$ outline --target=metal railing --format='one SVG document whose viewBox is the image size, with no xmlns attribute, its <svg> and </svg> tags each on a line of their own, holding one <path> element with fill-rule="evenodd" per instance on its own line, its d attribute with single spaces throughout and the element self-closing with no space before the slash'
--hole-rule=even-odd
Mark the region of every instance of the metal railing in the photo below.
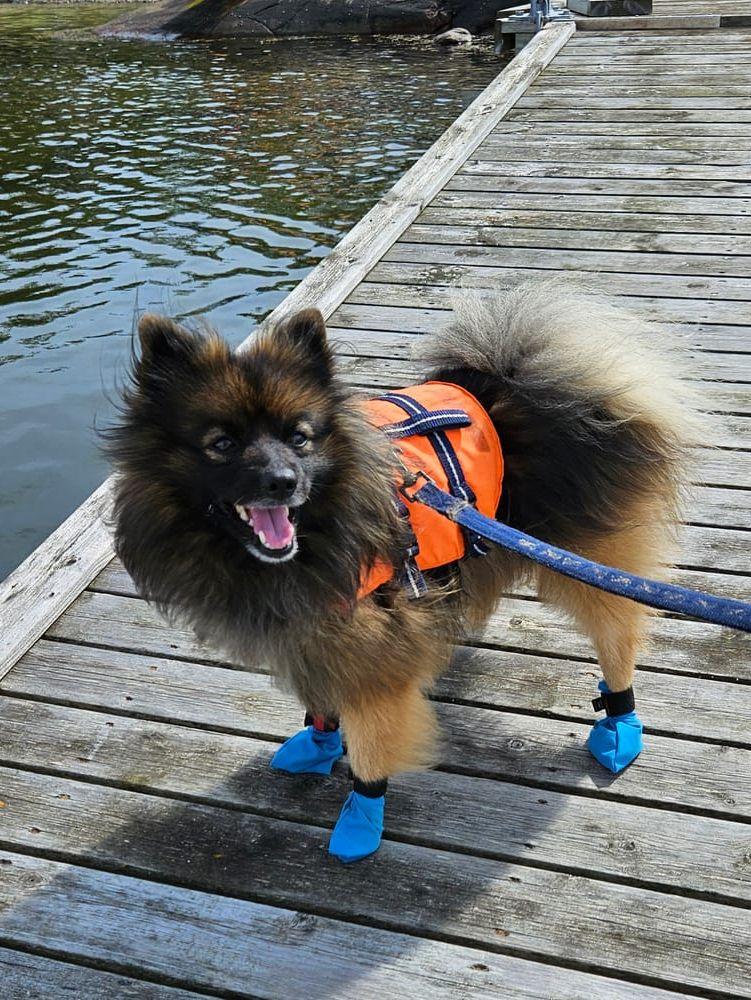
<svg viewBox="0 0 751 1000">
<path fill-rule="evenodd" d="M 570 11 L 559 7 L 555 7 L 552 0 L 531 0 L 530 6 L 529 19 L 534 26 L 534 30 L 538 31 L 547 23 L 552 21 L 571 20 L 573 16 Z"/>
</svg>

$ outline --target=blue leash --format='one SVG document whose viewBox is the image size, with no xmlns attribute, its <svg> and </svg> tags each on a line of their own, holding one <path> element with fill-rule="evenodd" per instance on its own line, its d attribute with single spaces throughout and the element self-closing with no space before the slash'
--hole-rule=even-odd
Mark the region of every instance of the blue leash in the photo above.
<svg viewBox="0 0 751 1000">
<path fill-rule="evenodd" d="M 600 589 L 664 611 L 674 612 L 751 633 L 751 604 L 736 599 L 720 597 L 676 585 L 654 581 L 618 569 L 594 562 L 539 540 L 482 514 L 465 501 L 442 490 L 420 472 L 409 487 L 414 487 L 418 479 L 425 479 L 426 483 L 412 493 L 403 489 L 404 495 L 429 507 L 473 533 L 559 573 Z"/>
</svg>

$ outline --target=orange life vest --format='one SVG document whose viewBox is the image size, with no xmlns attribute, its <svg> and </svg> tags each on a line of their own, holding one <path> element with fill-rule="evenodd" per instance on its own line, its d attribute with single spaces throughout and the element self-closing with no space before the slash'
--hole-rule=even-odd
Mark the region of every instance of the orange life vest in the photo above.
<svg viewBox="0 0 751 1000">
<path fill-rule="evenodd" d="M 453 383 L 427 382 L 367 401 L 364 405 L 369 421 L 392 437 L 406 469 L 415 473 L 422 471 L 442 489 L 456 494 L 455 464 L 458 460 L 460 477 L 469 488 L 469 498 L 480 512 L 494 518 L 500 501 L 503 473 L 503 459 L 498 435 L 487 412 L 469 392 Z M 413 560 L 420 571 L 433 569 L 461 559 L 466 555 L 467 539 L 462 528 L 425 505 L 403 498 L 418 550 Z M 365 597 L 394 576 L 394 566 L 378 561 L 362 578 L 358 597 Z M 429 425 L 439 424 L 443 418 L 446 422 L 437 432 L 421 433 L 421 423 Z"/>
</svg>

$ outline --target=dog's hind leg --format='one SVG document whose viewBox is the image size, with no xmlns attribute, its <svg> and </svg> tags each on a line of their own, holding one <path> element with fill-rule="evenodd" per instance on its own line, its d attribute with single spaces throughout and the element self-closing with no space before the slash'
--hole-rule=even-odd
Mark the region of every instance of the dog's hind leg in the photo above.
<svg viewBox="0 0 751 1000">
<path fill-rule="evenodd" d="M 540 597 L 567 610 L 580 629 L 588 634 L 593 643 L 604 678 L 600 683 L 600 695 L 592 702 L 597 710 L 605 709 L 607 717 L 595 723 L 588 740 L 588 747 L 597 761 L 614 773 L 620 772 L 637 757 L 642 748 L 642 725 L 635 712 L 633 685 L 636 656 L 643 639 L 647 617 L 644 608 L 630 601 L 590 588 L 583 584 L 560 577 L 552 581 L 546 572 L 540 579 Z"/>
<path fill-rule="evenodd" d="M 330 841 L 329 852 L 345 862 L 357 861 L 374 852 L 380 844 L 383 827 L 387 779 L 397 773 L 431 765 L 433 761 L 436 725 L 432 707 L 417 683 L 410 683 L 393 690 L 373 695 L 358 705 L 342 709 L 342 719 L 354 781 L 353 790 L 345 802 Z"/>
<path fill-rule="evenodd" d="M 338 717 L 317 714 L 308 712 L 305 717 L 305 728 L 286 741 L 276 752 L 272 758 L 270 765 L 273 769 L 295 774 L 304 773 L 330 774 L 334 765 L 344 754 Z"/>
<path fill-rule="evenodd" d="M 651 614 L 644 606 L 630 600 L 612 595 L 546 570 L 540 570 L 538 578 L 539 597 L 543 600 L 561 607 L 590 638 L 594 646 L 604 679 L 600 684 L 600 696 L 593 702 L 597 709 L 606 711 L 606 717 L 595 724 L 588 739 L 588 747 L 597 760 L 614 773 L 618 773 L 634 760 L 642 748 L 642 724 L 636 714 L 633 690 L 636 659 L 644 640 Z M 643 575 L 659 575 L 659 556 L 664 546 L 653 530 L 642 526 L 601 539 L 597 544 L 578 547 L 587 557 Z"/>
</svg>

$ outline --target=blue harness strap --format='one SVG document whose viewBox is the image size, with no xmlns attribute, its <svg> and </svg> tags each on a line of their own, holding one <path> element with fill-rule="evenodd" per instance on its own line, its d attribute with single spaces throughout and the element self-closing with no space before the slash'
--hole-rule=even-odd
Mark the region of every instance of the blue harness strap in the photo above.
<svg viewBox="0 0 751 1000">
<path fill-rule="evenodd" d="M 398 582 L 409 594 L 410 598 L 417 599 L 424 596 L 428 590 L 428 586 L 422 573 L 417 564 L 416 559 L 419 552 L 419 544 L 415 535 L 411 528 L 408 509 L 397 493 L 394 498 L 398 514 L 408 527 L 409 540 L 405 550 L 402 567 L 398 577 Z"/>
<path fill-rule="evenodd" d="M 416 435 L 426 434 L 446 428 L 453 428 L 471 425 L 471 418 L 463 410 L 443 410 L 441 411 L 425 411 L 425 416 L 412 416 L 402 422 L 383 425 L 380 429 L 391 439 L 400 439 Z M 395 402 L 394 400 L 386 397 L 378 397 L 389 402 Z"/>
<path fill-rule="evenodd" d="M 423 486 L 409 492 L 403 491 L 408 498 L 424 504 L 458 524 L 492 542 L 559 573 L 600 589 L 664 611 L 673 612 L 751 633 L 751 604 L 736 599 L 720 597 L 680 586 L 647 579 L 628 572 L 591 561 L 537 539 L 480 513 L 468 503 L 442 490 L 428 479 Z"/>
<path fill-rule="evenodd" d="M 472 505 L 477 499 L 470 485 L 465 478 L 461 463 L 445 431 L 454 428 L 469 426 L 472 422 L 467 413 L 461 410 L 444 410 L 430 411 L 411 396 L 400 392 L 382 394 L 379 399 L 396 405 L 408 414 L 408 418 L 398 423 L 386 425 L 381 428 L 390 438 L 399 439 L 415 435 L 425 436 L 431 444 L 445 473 L 451 495 Z M 464 529 L 468 553 L 478 556 L 486 555 L 488 550 L 481 537 L 471 530 Z"/>
</svg>

